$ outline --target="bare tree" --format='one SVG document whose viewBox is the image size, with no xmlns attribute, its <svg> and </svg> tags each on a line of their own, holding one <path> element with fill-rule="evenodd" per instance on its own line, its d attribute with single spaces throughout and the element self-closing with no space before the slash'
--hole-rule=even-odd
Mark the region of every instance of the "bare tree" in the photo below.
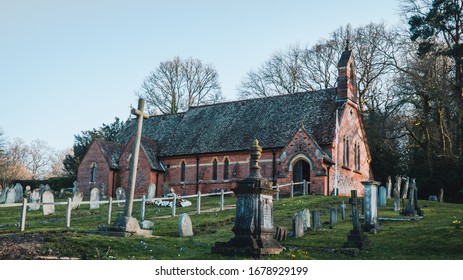
<svg viewBox="0 0 463 280">
<path fill-rule="evenodd" d="M 17 179 L 26 179 L 30 178 L 30 173 L 27 169 L 24 163 L 27 155 L 27 146 L 23 140 L 17 137 L 12 143 L 6 143 L 6 140 L 4 138 L 4 146 L 2 154 L 0 157 L 0 185 L 6 186 L 11 183 L 12 180 Z"/>
<path fill-rule="evenodd" d="M 46 177 L 64 177 L 67 175 L 66 172 L 63 162 L 67 155 L 72 155 L 74 151 L 70 148 L 62 151 L 52 151 L 49 166 L 50 169 L 48 174 L 46 174 Z"/>
<path fill-rule="evenodd" d="M 158 67 L 146 77 L 141 86 L 140 90 L 136 92 L 136 95 L 145 99 L 150 113 L 159 113 L 164 114 L 175 113 L 188 110 L 189 106 L 194 106 L 210 104 L 219 102 L 223 100 L 221 89 L 218 79 L 218 74 L 212 65 L 205 65 L 199 60 L 190 58 L 186 59 L 175 57 L 174 59 L 160 63 Z"/>
<path fill-rule="evenodd" d="M 26 165 L 31 174 L 31 179 L 35 180 L 37 179 L 41 179 L 49 172 L 48 168 L 52 158 L 51 155 L 51 149 L 45 141 L 37 139 L 31 142 L 31 143 L 27 148 L 26 155 L 27 153 L 26 160 Z"/>
</svg>

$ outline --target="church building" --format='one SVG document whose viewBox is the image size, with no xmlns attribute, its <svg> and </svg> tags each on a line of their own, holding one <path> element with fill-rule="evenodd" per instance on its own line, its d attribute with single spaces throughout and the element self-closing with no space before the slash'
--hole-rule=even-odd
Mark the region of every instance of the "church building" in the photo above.
<svg viewBox="0 0 463 280">
<path fill-rule="evenodd" d="M 235 187 L 236 182 L 247 177 L 249 172 L 249 150 L 254 140 L 258 140 L 263 150 L 259 163 L 262 175 L 276 186 L 293 182 L 308 181 L 309 193 L 323 195 L 338 194 L 348 196 L 353 188 L 363 194 L 361 181 L 373 179 L 370 167 L 371 159 L 362 120 L 359 112 L 356 79 L 356 67 L 352 51 L 346 47 L 338 64 L 337 87 L 323 90 L 192 107 L 188 111 L 176 114 L 152 116 L 144 120 L 137 176 L 136 195 L 146 194 L 149 184 L 156 184 L 156 196 L 164 196 L 173 188 L 177 194 L 185 195 L 212 192 L 222 189 L 229 190 Z M 78 168 L 78 186 L 87 196 L 92 187 L 104 185 L 106 195 L 114 196 L 116 187 L 126 188 L 134 133 L 136 129 L 136 121 L 130 121 L 125 130 L 119 134 L 119 144 L 96 140 L 92 145 Z M 289 193 L 289 188 L 281 188 L 282 193 Z"/>
</svg>

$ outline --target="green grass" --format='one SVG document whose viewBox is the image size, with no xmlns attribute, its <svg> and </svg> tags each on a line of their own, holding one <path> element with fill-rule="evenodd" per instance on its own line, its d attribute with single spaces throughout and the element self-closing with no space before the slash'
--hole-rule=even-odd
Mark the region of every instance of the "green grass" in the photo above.
<svg viewBox="0 0 463 280">
<path fill-rule="evenodd" d="M 145 219 L 154 221 L 154 237 L 149 238 L 135 237 L 119 237 L 99 235 L 96 231 L 98 225 L 106 224 L 107 205 L 103 205 L 98 209 L 89 211 L 89 205 L 81 205 L 79 209 L 72 212 L 71 229 L 65 229 L 65 205 L 57 205 L 55 215 L 43 216 L 42 211 L 27 211 L 26 231 L 21 233 L 18 226 L 21 208 L 0 208 L 0 237 L 13 234 L 17 236 L 39 233 L 46 234 L 45 241 L 41 249 L 44 254 L 87 259 L 198 259 L 246 259 L 238 256 L 233 257 L 210 253 L 215 242 L 225 242 L 234 236 L 232 231 L 235 209 L 205 213 L 206 208 L 218 208 L 220 203 L 219 197 L 203 197 L 202 202 L 202 214 L 196 215 L 196 199 L 191 199 L 193 206 L 184 208 L 177 208 L 177 217 L 171 217 L 171 208 L 147 205 Z M 322 229 L 309 231 L 301 238 L 290 238 L 280 243 L 286 248 L 281 255 L 261 257 L 264 259 L 289 260 L 293 259 L 352 260 L 369 259 L 373 260 L 412 259 L 463 259 L 463 229 L 457 229 L 451 225 L 454 216 L 463 221 L 463 205 L 420 201 L 420 205 L 425 213 L 424 219 L 413 221 L 382 221 L 382 229 L 376 234 L 369 234 L 368 238 L 371 242 L 371 247 L 356 254 L 342 249 L 352 225 L 349 215 L 350 207 L 346 209 L 346 221 L 342 221 L 339 210 L 339 222 L 333 229 L 329 228 L 329 208 L 333 206 L 339 207 L 341 200 L 348 201 L 346 197 L 303 196 L 292 198 L 286 198 L 274 203 L 274 225 L 291 229 L 292 215 L 304 208 L 321 210 Z M 184 212 L 188 213 L 193 222 L 194 237 L 184 238 L 178 237 L 178 216 Z M 387 206 L 379 209 L 379 217 L 401 217 L 398 213 L 393 211 L 392 200 L 389 200 Z M 113 223 L 118 213 L 123 213 L 123 208 L 114 203 L 112 218 Z M 134 203 L 134 215 L 138 220 L 141 203 Z M 234 205 L 235 197 L 226 197 L 225 205 Z"/>
</svg>

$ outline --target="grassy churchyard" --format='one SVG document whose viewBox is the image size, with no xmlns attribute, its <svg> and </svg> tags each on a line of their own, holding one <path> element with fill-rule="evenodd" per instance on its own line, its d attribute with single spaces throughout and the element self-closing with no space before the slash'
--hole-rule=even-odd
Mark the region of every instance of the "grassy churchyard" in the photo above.
<svg viewBox="0 0 463 280">
<path fill-rule="evenodd" d="M 88 204 L 82 205 L 76 210 L 72 211 L 70 228 L 66 229 L 66 205 L 55 205 L 55 214 L 44 216 L 42 211 L 27 211 L 26 230 L 21 233 L 19 227 L 21 207 L 0 208 L 0 259 L 53 259 L 57 258 L 96 259 L 131 259 L 142 260 L 146 259 L 169 260 L 237 260 L 246 258 L 225 256 L 211 253 L 211 249 L 217 241 L 225 242 L 235 235 L 231 230 L 234 224 L 235 209 L 231 206 L 235 205 L 235 197 L 225 197 L 226 210 L 219 211 L 220 197 L 206 197 L 201 200 L 201 214 L 196 214 L 196 199 L 190 199 L 192 206 L 183 208 L 177 208 L 176 217 L 171 217 L 171 208 L 152 205 L 146 206 L 145 219 L 154 222 L 154 236 L 149 238 L 135 237 L 120 237 L 100 235 L 97 230 L 99 225 L 107 224 L 107 212 L 108 204 L 101 205 L 99 209 L 90 210 Z M 308 231 L 300 238 L 289 237 L 281 243 L 285 249 L 281 255 L 265 256 L 263 260 L 361 260 L 366 259 L 370 260 L 463 259 L 463 227 L 459 229 L 457 221 L 463 220 L 463 205 L 423 201 L 419 201 L 425 215 L 422 219 L 409 221 L 382 221 L 382 229 L 376 234 L 367 234 L 372 246 L 366 250 L 358 250 L 342 248 L 353 225 L 350 216 L 351 210 L 347 197 L 299 196 L 275 201 L 273 210 L 274 226 L 284 227 L 291 231 L 292 216 L 303 209 L 321 210 L 322 229 Z M 188 213 L 192 221 L 194 237 L 179 237 L 178 222 L 181 213 Z M 388 199 L 386 207 L 379 208 L 379 218 L 406 218 L 393 211 L 392 199 Z M 338 207 L 338 224 L 330 229 L 329 222 L 329 207 Z M 123 212 L 123 208 L 114 203 L 111 218 L 114 223 L 118 212 Z M 347 205 L 345 222 L 341 218 L 340 203 L 343 199 Z M 134 216 L 139 219 L 141 203 L 134 202 Z"/>
</svg>

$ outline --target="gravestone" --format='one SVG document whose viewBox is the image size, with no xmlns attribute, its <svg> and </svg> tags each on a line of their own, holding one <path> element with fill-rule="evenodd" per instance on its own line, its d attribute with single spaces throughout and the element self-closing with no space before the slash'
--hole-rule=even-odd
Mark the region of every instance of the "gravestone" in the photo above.
<svg viewBox="0 0 463 280">
<path fill-rule="evenodd" d="M 409 181 L 409 178 L 405 178 L 405 179 L 401 192 L 401 198 L 404 199 L 408 198 Z"/>
<path fill-rule="evenodd" d="M 313 229 L 318 229 L 322 228 L 322 227 L 320 219 L 320 210 L 316 210 L 312 211 L 312 217 L 313 225 Z"/>
<path fill-rule="evenodd" d="M 392 196 L 392 185 L 391 176 L 388 176 L 386 185 L 387 193 L 387 198 L 391 198 Z"/>
<path fill-rule="evenodd" d="M 444 192 L 443 188 L 441 188 L 439 193 L 439 197 L 438 199 L 439 203 L 443 203 L 444 201 Z"/>
<path fill-rule="evenodd" d="M 277 227 L 276 230 L 274 239 L 275 238 L 278 242 L 282 241 L 285 241 L 287 237 L 287 229 L 283 227 Z"/>
<path fill-rule="evenodd" d="M 187 213 L 183 213 L 182 215 L 181 213 L 178 223 L 179 229 L 179 233 L 180 237 L 188 237 L 193 236 L 193 232 L 192 223 L 190 218 Z"/>
<path fill-rule="evenodd" d="M 141 229 L 145 229 L 148 230 L 153 228 L 154 227 L 154 223 L 148 220 L 144 220 L 144 221 L 140 223 L 140 227 Z"/>
<path fill-rule="evenodd" d="M 24 195 L 23 191 L 23 187 L 20 183 L 16 183 L 14 188 L 15 190 L 16 195 L 15 202 L 15 203 L 19 203 L 23 201 Z"/>
<path fill-rule="evenodd" d="M 118 187 L 116 190 L 116 199 L 119 200 L 124 200 L 126 199 L 126 195 L 124 189 L 122 187 Z M 123 207 L 125 203 L 123 202 L 118 202 L 118 206 L 121 207 Z"/>
<path fill-rule="evenodd" d="M 259 160 L 261 156 L 262 150 L 257 139 L 255 140 L 250 150 L 250 171 L 249 176 L 245 179 L 237 182 L 237 188 L 233 189 L 236 196 L 236 208 L 234 226 L 232 230 L 235 236 L 227 242 L 216 242 L 211 252 L 229 255 L 246 255 L 259 256 L 273 254 L 279 254 L 283 251 L 283 247 L 274 238 L 273 215 L 273 196 L 278 192 L 272 188 L 271 182 L 262 177 L 260 171 Z"/>
<path fill-rule="evenodd" d="M 381 207 L 385 207 L 387 202 L 387 191 L 386 187 L 382 186 L 379 187 L 378 200 L 378 206 Z"/>
<path fill-rule="evenodd" d="M 430 195 L 428 198 L 429 201 L 436 201 L 437 202 L 438 201 L 438 197 L 435 195 Z"/>
<path fill-rule="evenodd" d="M 99 203 L 98 203 L 100 199 L 100 190 L 96 187 L 95 187 L 91 190 L 90 195 L 90 209 L 98 209 L 99 207 Z"/>
<path fill-rule="evenodd" d="M 413 200 L 414 206 L 415 211 L 418 216 L 424 216 L 424 211 L 419 207 L 418 202 L 418 187 L 417 189 L 415 181 L 413 181 L 414 195 L 413 193 L 414 202 Z"/>
<path fill-rule="evenodd" d="M 152 202 L 152 201 L 155 197 L 156 193 L 156 186 L 155 184 L 151 184 L 148 186 L 147 201 Z"/>
<path fill-rule="evenodd" d="M 16 192 L 15 188 L 7 188 L 6 191 L 6 199 L 5 204 L 11 204 L 15 203 L 16 199 Z"/>
<path fill-rule="evenodd" d="M 393 190 L 393 197 L 394 211 L 396 212 L 400 211 L 400 193 L 397 187 L 396 186 Z"/>
<path fill-rule="evenodd" d="M 341 215 L 342 221 L 345 221 L 345 215 L 346 205 L 344 201 L 345 200 L 343 200 L 340 206 L 341 210 Z"/>
<path fill-rule="evenodd" d="M 2 204 L 6 202 L 6 198 L 7 188 L 5 187 L 3 188 L 2 189 L 0 195 L 0 204 Z"/>
<path fill-rule="evenodd" d="M 100 194 L 101 198 L 105 198 L 106 196 L 106 190 L 105 190 L 106 188 L 104 183 L 101 183 L 100 188 Z"/>
<path fill-rule="evenodd" d="M 43 210 L 43 214 L 46 215 L 54 214 L 55 212 L 54 198 L 52 192 L 48 191 L 46 191 L 42 194 Z M 49 204 L 46 203 L 51 203 Z"/>
<path fill-rule="evenodd" d="M 59 198 L 63 198 L 65 194 L 65 190 L 63 188 L 61 189 L 60 190 L 58 196 Z"/>
<path fill-rule="evenodd" d="M 39 189 L 34 189 L 31 194 L 29 203 L 28 204 L 29 210 L 31 211 L 35 211 L 40 209 L 41 198 Z"/>
<path fill-rule="evenodd" d="M 333 228 L 334 228 L 334 227 L 338 222 L 338 217 L 337 208 L 332 207 L 331 209 L 330 207 L 330 227 Z"/>
<path fill-rule="evenodd" d="M 299 212 L 293 216 L 292 223 L 292 236 L 296 238 L 304 236 L 304 224 L 303 220 L 304 220 L 302 212 Z"/>
<path fill-rule="evenodd" d="M 371 180 L 361 182 L 364 187 L 364 200 L 365 208 L 364 219 L 365 219 L 363 227 L 364 231 L 375 232 L 379 229 L 378 216 L 378 188 L 379 182 Z"/>
<path fill-rule="evenodd" d="M 353 228 L 350 232 L 348 236 L 348 240 L 344 245 L 344 247 L 349 247 L 354 246 L 360 249 L 367 249 L 369 246 L 369 241 L 366 235 L 361 228 L 358 212 L 357 208 L 358 204 L 357 190 L 351 190 L 351 197 L 348 202 L 352 205 L 352 216 Z"/>
<path fill-rule="evenodd" d="M 73 195 L 71 205 L 71 210 L 75 210 L 78 209 L 79 206 L 83 199 L 83 193 L 79 191 L 76 191 Z"/>
<path fill-rule="evenodd" d="M 78 190 L 79 192 L 78 183 L 79 182 L 75 181 L 73 182 L 73 186 L 72 190 L 73 194 L 77 192 Z"/>
<path fill-rule="evenodd" d="M 414 190 L 414 186 L 412 185 L 409 190 L 408 199 L 408 204 L 406 205 L 401 213 L 401 215 L 408 216 L 416 216 L 416 212 L 413 204 L 415 191 Z"/>
<path fill-rule="evenodd" d="M 309 231 L 307 230 L 311 229 L 311 219 L 310 210 L 308 209 L 304 209 L 299 212 L 302 214 L 303 219 L 303 223 L 304 231 Z"/>
</svg>

